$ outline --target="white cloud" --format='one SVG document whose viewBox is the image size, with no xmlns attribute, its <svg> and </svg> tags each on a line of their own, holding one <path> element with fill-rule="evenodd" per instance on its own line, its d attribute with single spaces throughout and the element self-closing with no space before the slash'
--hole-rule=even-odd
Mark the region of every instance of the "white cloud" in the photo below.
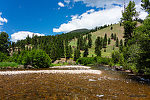
<svg viewBox="0 0 150 100">
<path fill-rule="evenodd" d="M 87 7 L 93 7 L 100 8 L 100 7 L 104 8 L 105 5 L 107 7 L 105 8 L 110 8 L 115 6 L 111 4 L 116 4 L 123 5 L 124 4 L 124 0 L 74 0 L 74 2 L 77 2 L 81 1 L 85 4 L 86 4 Z M 135 1 L 136 5 L 137 4 L 142 1 L 140 0 L 125 0 L 127 4 L 128 3 L 130 2 L 128 1 Z"/>
<path fill-rule="evenodd" d="M 65 3 L 69 4 L 70 2 L 70 0 L 64 0 Z"/>
<path fill-rule="evenodd" d="M 60 2 L 57 4 L 61 7 L 62 7 L 66 6 L 61 2 Z"/>
<path fill-rule="evenodd" d="M 28 31 L 20 31 L 11 35 L 11 41 L 16 42 L 18 41 L 16 40 L 21 40 L 26 39 L 26 38 L 29 34 L 29 37 L 32 37 L 33 35 L 42 36 L 46 36 L 43 34 L 30 32 Z"/>
<path fill-rule="evenodd" d="M 78 29 L 84 28 L 91 29 L 97 26 L 101 26 L 107 24 L 111 24 L 119 22 L 121 17 L 122 17 L 122 13 L 123 7 L 119 7 L 115 6 L 113 8 L 104 10 L 96 11 L 93 9 L 89 10 L 81 15 L 71 15 L 71 21 L 69 21 L 66 23 L 61 24 L 59 28 L 53 28 L 53 32 L 67 32 Z M 139 18 L 144 19 L 145 19 L 148 14 L 149 13 L 147 13 L 141 9 L 141 4 L 140 2 L 135 4 L 137 5 L 135 6 L 138 12 L 140 12 L 139 14 Z"/>
<path fill-rule="evenodd" d="M 5 18 L 3 18 L 1 17 L 2 13 L 0 11 L 0 25 L 4 25 L 3 24 L 8 22 L 9 21 Z"/>
<path fill-rule="evenodd" d="M 116 7 L 114 8 L 101 11 L 96 11 L 93 9 L 86 12 L 79 16 L 80 15 L 71 16 L 72 18 L 70 19 L 72 20 L 67 23 L 61 24 L 59 28 L 55 28 L 54 27 L 53 32 L 68 32 L 73 30 L 78 29 L 84 28 L 91 29 L 97 26 L 101 26 L 106 24 L 117 23 L 119 20 L 120 22 L 120 19 L 122 15 L 121 10 L 123 9 L 119 7 Z"/>
<path fill-rule="evenodd" d="M 148 13 L 141 9 L 141 3 L 140 3 L 135 6 L 136 10 L 139 12 L 139 18 L 140 18 L 144 20 L 148 15 Z"/>
</svg>

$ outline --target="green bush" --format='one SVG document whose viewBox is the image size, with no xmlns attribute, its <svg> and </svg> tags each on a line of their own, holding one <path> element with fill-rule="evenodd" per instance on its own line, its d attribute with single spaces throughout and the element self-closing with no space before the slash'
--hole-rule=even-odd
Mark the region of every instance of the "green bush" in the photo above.
<svg viewBox="0 0 150 100">
<path fill-rule="evenodd" d="M 111 58 L 98 57 L 96 57 L 96 60 L 97 64 L 103 64 L 108 65 L 112 65 Z"/>
<path fill-rule="evenodd" d="M 95 57 L 81 57 L 83 58 L 79 58 L 77 61 L 77 63 L 85 65 L 91 64 L 95 64 L 96 62 Z"/>
<path fill-rule="evenodd" d="M 19 54 L 14 54 L 13 57 L 16 62 L 20 64 L 25 64 L 26 61 L 25 61 L 29 55 L 29 52 L 31 51 L 27 51 L 25 50 L 23 51 Z"/>
<path fill-rule="evenodd" d="M 112 60 L 116 65 L 117 63 L 122 65 L 124 62 L 124 58 L 123 54 L 118 52 L 119 51 L 114 51 L 112 54 Z"/>
<path fill-rule="evenodd" d="M 6 61 L 8 57 L 7 56 L 7 55 L 1 52 L 0 53 L 0 62 L 5 61 Z"/>
<path fill-rule="evenodd" d="M 24 56 L 22 63 L 25 65 L 30 65 L 34 67 L 35 68 L 47 68 L 51 66 L 51 60 L 49 56 L 47 55 L 45 51 L 41 50 L 31 50 L 33 51 L 29 51 L 27 54 L 27 55 Z"/>
<path fill-rule="evenodd" d="M 35 68 L 47 68 L 51 66 L 51 60 L 49 56 L 47 55 L 45 51 L 41 50 L 33 50 L 31 51 L 22 51 L 20 55 L 15 54 L 13 57 L 14 59 L 17 63 L 25 65 L 25 66 L 30 65 L 34 67 Z"/>
</svg>

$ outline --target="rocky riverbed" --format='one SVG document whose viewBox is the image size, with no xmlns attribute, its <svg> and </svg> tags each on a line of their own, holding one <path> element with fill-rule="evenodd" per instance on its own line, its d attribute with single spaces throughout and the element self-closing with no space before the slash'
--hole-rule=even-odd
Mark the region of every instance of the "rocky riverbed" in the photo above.
<svg viewBox="0 0 150 100">
<path fill-rule="evenodd" d="M 20 74 L 16 74 L 16 72 L 12 74 L 13 70 L 8 72 L 4 71 L 3 74 L 0 74 L 0 99 L 8 99 L 12 100 L 17 99 L 39 99 L 60 100 L 91 100 L 108 99 L 129 100 L 135 100 L 139 99 L 144 100 L 149 100 L 150 98 L 150 86 L 146 84 L 133 81 L 125 76 L 115 71 L 101 70 L 92 70 L 88 68 L 84 68 L 80 66 L 82 68 L 79 68 L 72 70 L 71 69 L 59 70 L 58 69 L 54 71 L 54 69 L 50 70 L 37 70 L 37 73 L 35 70 L 21 71 L 16 71 Z M 4 72 L 7 73 L 12 73 L 10 74 L 4 74 Z M 66 67 L 64 65 L 63 67 L 59 67 L 60 69 L 64 67 Z M 21 72 L 25 72 L 26 73 L 21 73 Z"/>
</svg>

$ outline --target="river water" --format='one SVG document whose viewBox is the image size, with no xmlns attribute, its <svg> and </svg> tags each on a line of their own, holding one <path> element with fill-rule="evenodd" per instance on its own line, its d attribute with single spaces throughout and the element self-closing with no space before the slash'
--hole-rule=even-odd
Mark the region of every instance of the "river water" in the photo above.
<svg viewBox="0 0 150 100">
<path fill-rule="evenodd" d="M 102 70 L 102 74 L 98 75 L 98 74 L 52 74 L 41 73 L 29 74 L 9 75 L 0 75 L 0 99 L 4 99 L 15 100 L 17 99 L 22 100 L 31 99 L 35 100 L 39 99 L 58 100 L 101 100 L 105 99 L 110 100 L 150 100 L 150 85 L 141 80 L 144 80 L 142 79 L 138 81 L 132 79 L 135 79 L 124 72 L 120 72 L 110 69 L 107 67 L 97 66 L 99 67 L 92 67 L 92 69 Z"/>
</svg>

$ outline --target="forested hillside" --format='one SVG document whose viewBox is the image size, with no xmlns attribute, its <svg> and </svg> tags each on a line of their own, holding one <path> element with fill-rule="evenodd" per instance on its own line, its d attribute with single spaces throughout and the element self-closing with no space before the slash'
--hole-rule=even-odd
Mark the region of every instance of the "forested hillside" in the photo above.
<svg viewBox="0 0 150 100">
<path fill-rule="evenodd" d="M 111 53 L 115 50 L 119 50 L 117 46 L 116 48 L 116 40 L 112 38 L 114 37 L 111 37 L 112 33 L 115 37 L 115 34 L 116 36 L 115 38 L 117 39 L 118 37 L 118 40 L 122 40 L 120 39 L 124 40 L 123 37 L 124 28 L 123 27 L 121 24 L 112 24 L 114 25 L 110 25 L 106 27 L 101 29 L 102 28 L 98 29 L 99 28 L 95 29 L 95 31 L 88 33 L 91 34 L 92 43 L 92 47 L 90 48 L 89 49 L 89 53 L 88 57 L 96 56 L 95 53 L 95 41 L 97 37 L 103 37 L 103 39 L 106 33 L 108 40 L 110 37 L 110 44 L 107 45 L 106 52 L 104 52 L 104 47 L 102 50 L 102 56 L 105 57 L 111 57 Z M 77 39 L 73 39 L 70 43 L 72 46 L 76 47 L 77 45 Z"/>
</svg>

